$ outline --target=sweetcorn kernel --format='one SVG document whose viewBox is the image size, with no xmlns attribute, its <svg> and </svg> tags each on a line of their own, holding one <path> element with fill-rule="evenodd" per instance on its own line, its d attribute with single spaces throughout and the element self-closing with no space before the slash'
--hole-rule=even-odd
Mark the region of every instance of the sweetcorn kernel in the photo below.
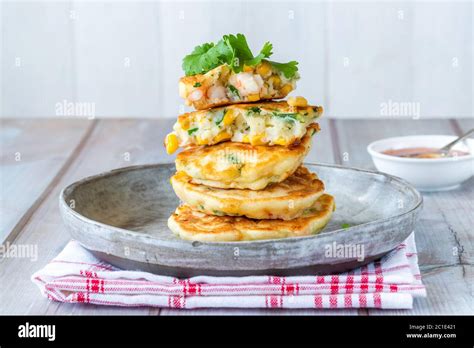
<svg viewBox="0 0 474 348">
<path fill-rule="evenodd" d="M 307 100 L 303 97 L 299 96 L 295 97 L 289 97 L 287 101 L 288 105 L 296 107 L 306 107 L 308 104 Z"/>
<path fill-rule="evenodd" d="M 269 80 L 272 84 L 275 89 L 279 87 L 281 84 L 281 78 L 279 76 L 275 75 L 271 76 Z"/>
<path fill-rule="evenodd" d="M 186 117 L 180 117 L 182 118 L 178 118 L 178 122 L 183 130 L 188 130 L 190 126 L 190 123 L 188 118 Z"/>
<path fill-rule="evenodd" d="M 282 95 L 286 95 L 290 93 L 293 89 L 293 87 L 289 84 L 285 84 L 280 90 L 280 91 Z"/>
<path fill-rule="evenodd" d="M 251 94 L 247 96 L 247 100 L 251 102 L 256 101 L 258 101 L 260 98 L 259 94 Z"/>
<path fill-rule="evenodd" d="M 185 172 L 183 171 L 177 171 L 177 173 L 175 175 L 176 178 L 180 178 L 185 177 L 187 176 Z"/>
<path fill-rule="evenodd" d="M 251 145 L 263 145 L 266 143 L 263 141 L 264 135 L 265 134 L 261 133 L 251 137 L 250 142 Z"/>
<path fill-rule="evenodd" d="M 253 72 L 253 68 L 250 66 L 244 65 L 243 70 L 245 72 Z"/>
<path fill-rule="evenodd" d="M 257 66 L 256 71 L 257 73 L 263 77 L 266 77 L 270 72 L 271 74 L 271 64 L 265 61 L 263 62 Z"/>
<path fill-rule="evenodd" d="M 178 141 L 177 136 L 173 133 L 171 133 L 167 135 L 165 139 L 165 145 L 167 153 L 170 154 L 174 153 L 177 150 L 178 146 Z"/>
<path fill-rule="evenodd" d="M 206 140 L 198 136 L 196 136 L 196 143 L 199 145 L 205 145 L 207 144 Z"/>
<path fill-rule="evenodd" d="M 231 125 L 234 120 L 236 117 L 236 116 L 233 110 L 229 109 L 225 114 L 223 118 L 223 123 L 226 127 L 227 126 Z"/>
<path fill-rule="evenodd" d="M 213 139 L 215 143 L 217 143 L 226 140 L 230 139 L 232 136 L 233 135 L 229 133 L 224 131 L 225 132 L 221 132 L 217 135 Z"/>
<path fill-rule="evenodd" d="M 250 140 L 248 135 L 244 135 L 242 138 L 242 142 L 246 143 L 250 143 Z"/>
<path fill-rule="evenodd" d="M 287 142 L 284 138 L 280 136 L 280 137 L 277 138 L 274 142 L 274 144 L 279 145 L 287 145 Z"/>
</svg>

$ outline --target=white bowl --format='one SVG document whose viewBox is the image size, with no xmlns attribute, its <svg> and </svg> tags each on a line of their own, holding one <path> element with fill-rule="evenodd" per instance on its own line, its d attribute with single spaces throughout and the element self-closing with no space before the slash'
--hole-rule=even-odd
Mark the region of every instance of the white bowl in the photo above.
<svg viewBox="0 0 474 348">
<path fill-rule="evenodd" d="M 455 136 L 439 135 L 418 135 L 416 136 L 408 136 L 389 138 L 376 141 L 368 145 L 367 150 L 372 157 L 374 164 L 379 171 L 403 178 L 414 185 L 418 189 L 424 191 L 433 191 L 454 189 L 474 175 L 474 139 L 468 139 L 456 144 L 453 149 L 468 152 L 469 155 L 462 156 L 430 159 L 422 158 L 408 158 L 398 157 L 384 154 L 381 152 L 391 149 L 397 149 L 417 147 L 421 147 L 440 148 L 457 138 Z"/>
</svg>

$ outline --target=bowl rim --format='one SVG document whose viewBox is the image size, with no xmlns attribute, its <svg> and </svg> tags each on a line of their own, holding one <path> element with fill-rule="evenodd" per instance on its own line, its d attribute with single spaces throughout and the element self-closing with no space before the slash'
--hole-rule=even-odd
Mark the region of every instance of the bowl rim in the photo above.
<svg viewBox="0 0 474 348">
<path fill-rule="evenodd" d="M 433 164 L 438 163 L 461 162 L 474 159 L 474 152 L 471 152 L 467 155 L 460 156 L 454 157 L 432 158 L 411 158 L 401 157 L 384 154 L 380 152 L 373 149 L 376 145 L 380 145 L 386 142 L 404 139 L 413 138 L 411 139 L 418 138 L 443 137 L 451 137 L 455 139 L 456 135 L 436 134 L 430 135 L 417 135 L 401 136 L 384 138 L 374 141 L 367 145 L 367 152 L 373 157 L 381 159 L 388 160 L 394 162 L 417 163 Z M 474 139 L 469 138 L 465 140 L 474 142 Z"/>
<path fill-rule="evenodd" d="M 155 168 L 161 166 L 166 166 L 173 165 L 173 162 L 158 162 L 156 163 L 141 164 L 118 168 L 85 177 L 66 186 L 62 189 L 59 195 L 59 206 L 61 213 L 66 213 L 77 220 L 83 223 L 93 224 L 120 234 L 122 238 L 130 237 L 135 238 L 136 232 L 123 228 L 114 226 L 94 220 L 78 212 L 67 204 L 66 197 L 80 186 L 87 183 L 107 176 L 118 175 L 127 171 Z M 304 162 L 304 165 L 326 167 L 345 170 L 349 170 L 361 172 L 386 178 L 397 184 L 406 188 L 415 199 L 413 206 L 401 213 L 396 215 L 367 222 L 346 228 L 341 228 L 331 231 L 325 233 L 326 236 L 345 231 L 353 230 L 357 228 L 383 223 L 395 218 L 401 218 L 419 212 L 423 206 L 423 196 L 414 186 L 404 179 L 384 172 L 363 169 L 355 167 L 349 167 L 336 164 L 309 162 Z M 255 243 L 263 245 L 278 241 L 283 241 L 296 243 L 305 239 L 317 238 L 321 234 L 297 237 L 293 237 L 278 239 L 249 240 L 244 241 L 224 242 L 199 242 L 199 244 L 214 244 L 229 245 L 233 246 L 237 245 Z M 185 240 L 180 240 L 190 245 L 195 242 Z M 157 240 L 151 240 L 154 244 Z"/>
</svg>

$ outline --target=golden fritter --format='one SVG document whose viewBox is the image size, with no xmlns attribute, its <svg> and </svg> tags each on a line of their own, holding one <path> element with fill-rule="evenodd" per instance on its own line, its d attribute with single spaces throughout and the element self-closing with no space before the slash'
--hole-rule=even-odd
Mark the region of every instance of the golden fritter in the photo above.
<svg viewBox="0 0 474 348">
<path fill-rule="evenodd" d="M 206 109 L 223 105 L 273 99 L 280 99 L 285 97 L 296 88 L 296 81 L 299 77 L 297 73 L 292 78 L 287 78 L 284 73 L 273 66 L 265 60 L 255 67 L 246 66 L 244 71 L 236 73 L 226 64 L 221 65 L 203 74 L 192 75 L 181 78 L 179 82 L 179 94 L 185 101 L 186 105 L 191 106 L 198 110 Z"/>
<path fill-rule="evenodd" d="M 193 184 L 191 178 L 183 172 L 179 172 L 171 178 L 171 183 L 176 194 L 182 201 L 193 209 L 211 215 L 244 216 L 255 219 L 275 219 L 290 220 L 303 215 L 306 210 L 311 208 L 317 200 L 324 192 L 324 183 L 317 178 L 316 174 L 309 172 L 307 168 L 300 166 L 295 173 L 282 182 L 268 186 L 263 190 L 257 191 L 246 189 L 225 189 L 213 188 L 203 185 Z"/>
<path fill-rule="evenodd" d="M 176 235 L 183 239 L 187 240 L 207 242 L 228 242 L 254 240 L 271 239 L 306 236 L 320 232 L 328 223 L 335 208 L 334 198 L 330 195 L 324 193 L 303 216 L 292 220 L 257 220 L 241 217 L 207 215 L 201 212 L 196 211 L 186 205 L 179 206 L 175 212 L 168 220 L 168 226 Z"/>
<path fill-rule="evenodd" d="M 281 182 L 291 175 L 301 164 L 311 145 L 311 137 L 318 128 L 317 123 L 308 128 L 306 135 L 299 142 L 288 147 L 284 146 L 253 146 L 249 144 L 230 142 L 221 143 L 211 146 L 192 147 L 178 154 L 176 158 L 176 168 L 178 172 L 183 172 L 192 178 L 192 183 L 222 188 L 233 188 L 259 190 L 265 188 L 268 184 Z"/>
<path fill-rule="evenodd" d="M 305 135 L 309 126 L 315 123 L 316 119 L 322 115 L 322 106 L 309 106 L 303 97 L 294 97 L 287 101 L 247 104 L 239 104 L 192 112 L 180 115 L 173 128 L 173 132 L 167 135 L 165 142 L 167 153 L 173 153 L 179 147 L 186 147 L 192 145 L 211 145 L 227 141 L 246 143 L 253 145 L 278 145 L 289 146 L 298 141 Z"/>
</svg>

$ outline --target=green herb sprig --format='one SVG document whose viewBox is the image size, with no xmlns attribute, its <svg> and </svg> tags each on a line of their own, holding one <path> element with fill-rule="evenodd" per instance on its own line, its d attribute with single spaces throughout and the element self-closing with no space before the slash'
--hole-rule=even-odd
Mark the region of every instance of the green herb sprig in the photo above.
<svg viewBox="0 0 474 348">
<path fill-rule="evenodd" d="M 255 66 L 266 60 L 276 69 L 282 72 L 286 78 L 293 78 L 298 70 L 298 62 L 292 61 L 285 63 L 280 63 L 268 60 L 267 59 L 273 54 L 272 50 L 273 46 L 270 42 L 265 42 L 258 55 L 254 56 L 248 45 L 246 38 L 243 34 L 238 34 L 234 35 L 230 34 L 222 36 L 224 37 L 216 43 L 205 43 L 194 48 L 192 52 L 183 58 L 182 67 L 187 77 L 188 76 L 199 74 L 203 74 L 223 64 L 229 65 L 233 71 L 237 73 L 242 71 L 245 65 L 250 66 Z"/>
</svg>

